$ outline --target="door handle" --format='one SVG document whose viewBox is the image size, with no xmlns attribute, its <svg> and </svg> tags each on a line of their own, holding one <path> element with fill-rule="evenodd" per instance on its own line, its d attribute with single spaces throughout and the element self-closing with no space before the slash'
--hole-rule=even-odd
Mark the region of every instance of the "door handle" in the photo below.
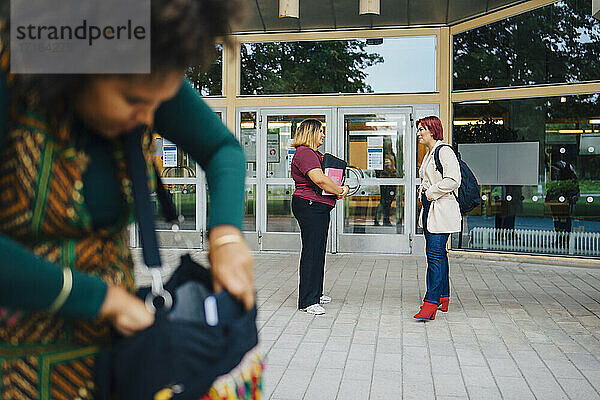
<svg viewBox="0 0 600 400">
<path fill-rule="evenodd" d="M 347 173 L 352 174 L 356 177 L 357 182 L 356 186 L 352 186 L 348 185 L 349 189 L 349 191 L 348 195 L 351 196 L 357 193 L 360 189 L 361 185 L 360 180 L 364 178 L 364 174 L 362 170 L 358 168 L 352 166 L 348 166 L 346 169 Z"/>
</svg>

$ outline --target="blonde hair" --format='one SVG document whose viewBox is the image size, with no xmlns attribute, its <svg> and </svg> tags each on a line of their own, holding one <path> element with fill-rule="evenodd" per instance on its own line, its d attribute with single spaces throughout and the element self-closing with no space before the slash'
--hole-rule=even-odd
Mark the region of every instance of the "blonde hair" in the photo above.
<svg viewBox="0 0 600 400">
<path fill-rule="evenodd" d="M 314 119 L 307 119 L 302 121 L 296 130 L 292 146 L 296 147 L 304 145 L 309 147 L 312 149 L 317 149 L 319 145 L 319 137 L 320 131 L 322 127 L 322 122 L 318 120 Z"/>
</svg>

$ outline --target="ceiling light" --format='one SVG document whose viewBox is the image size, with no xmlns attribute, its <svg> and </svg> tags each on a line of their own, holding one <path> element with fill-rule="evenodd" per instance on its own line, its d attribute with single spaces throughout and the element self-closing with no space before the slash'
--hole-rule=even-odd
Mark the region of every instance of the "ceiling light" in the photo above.
<svg viewBox="0 0 600 400">
<path fill-rule="evenodd" d="M 566 103 L 567 99 L 566 97 L 561 97 L 560 102 L 562 103 Z"/>
<path fill-rule="evenodd" d="M 589 120 L 589 123 L 592 124 L 600 124 L 600 119 L 593 119 Z"/>
<path fill-rule="evenodd" d="M 279 17 L 282 18 L 286 17 L 293 18 L 299 18 L 299 0 L 279 0 Z"/>
<path fill-rule="evenodd" d="M 359 14 L 362 15 L 379 15 L 380 13 L 380 0 L 359 0 Z"/>
</svg>

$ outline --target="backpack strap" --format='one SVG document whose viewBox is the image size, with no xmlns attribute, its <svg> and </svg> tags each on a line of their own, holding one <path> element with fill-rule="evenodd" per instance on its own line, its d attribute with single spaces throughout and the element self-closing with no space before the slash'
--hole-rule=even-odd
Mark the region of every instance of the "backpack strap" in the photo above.
<svg viewBox="0 0 600 400">
<path fill-rule="evenodd" d="M 443 167 L 441 163 L 439 153 L 441 148 L 444 147 L 448 147 L 453 148 L 449 145 L 447 144 L 444 144 L 437 146 L 435 150 L 434 151 L 434 158 L 436 169 L 437 170 L 441 173 L 443 178 Z"/>
<path fill-rule="evenodd" d="M 441 148 L 444 147 L 450 147 L 454 153 L 454 149 L 450 145 L 446 144 L 442 144 L 442 145 L 437 146 L 434 151 L 434 160 L 436 168 L 442 175 L 442 179 L 443 177 L 443 167 L 441 163 L 439 153 Z M 457 200 L 458 202 L 458 197 L 455 191 L 451 191 Z"/>
</svg>

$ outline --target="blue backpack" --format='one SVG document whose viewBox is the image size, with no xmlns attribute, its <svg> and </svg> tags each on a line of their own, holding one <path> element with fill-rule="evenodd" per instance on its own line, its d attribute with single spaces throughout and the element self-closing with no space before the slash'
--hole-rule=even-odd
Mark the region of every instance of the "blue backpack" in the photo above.
<svg viewBox="0 0 600 400">
<path fill-rule="evenodd" d="M 455 152 L 459 163 L 461 175 L 461 184 L 458 190 L 458 197 L 453 190 L 453 192 L 459 204 L 461 213 L 463 215 L 467 214 L 481 203 L 480 188 L 477 179 L 469 167 L 461 158 L 459 153 Z M 447 146 L 454 150 L 451 146 L 445 144 L 437 147 L 434 152 L 434 159 L 437 170 L 443 175 L 443 168 L 439 156 L 439 152 L 441 148 Z"/>
</svg>

